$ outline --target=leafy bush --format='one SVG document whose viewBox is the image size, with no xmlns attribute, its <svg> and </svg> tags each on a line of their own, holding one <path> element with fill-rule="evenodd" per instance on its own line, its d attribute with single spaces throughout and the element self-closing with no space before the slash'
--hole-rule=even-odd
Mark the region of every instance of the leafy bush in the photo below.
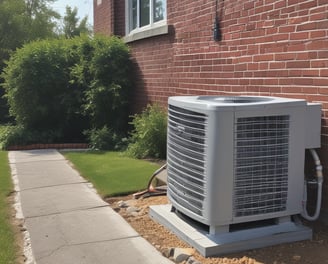
<svg viewBox="0 0 328 264">
<path fill-rule="evenodd" d="M 166 148 L 167 126 L 167 114 L 160 106 L 156 105 L 150 105 L 140 114 L 134 115 L 133 120 L 131 123 L 134 127 L 134 129 L 131 133 L 131 137 L 129 139 L 130 143 L 128 146 L 126 153 L 130 156 L 138 158 L 166 158 Z"/>
<path fill-rule="evenodd" d="M 18 50 L 8 63 L 4 76 L 5 80 L 4 86 L 6 89 L 6 94 L 10 107 L 10 113 L 15 116 L 17 123 L 28 128 L 38 128 L 42 130 L 52 128 L 56 130 L 56 126 L 63 126 L 63 117 L 65 120 L 65 114 L 67 110 L 63 100 L 69 96 L 68 81 L 67 71 L 66 73 L 67 64 L 66 51 L 67 45 L 63 45 L 58 41 L 41 41 L 31 43 Z"/>
<path fill-rule="evenodd" d="M 89 142 L 92 149 L 105 150 L 111 150 L 115 149 L 116 150 L 121 148 L 121 137 L 110 129 L 108 129 L 106 125 L 102 128 L 98 129 L 94 129 L 88 130 L 84 132 L 87 137 Z"/>
<path fill-rule="evenodd" d="M 129 57 L 129 49 L 121 40 L 115 37 L 110 38 L 99 36 L 92 40 L 85 40 L 77 47 L 80 55 L 80 60 L 79 64 L 75 65 L 72 70 L 72 79 L 77 83 L 85 87 L 82 107 L 85 114 L 90 117 L 91 127 L 100 128 L 106 126 L 117 132 L 121 132 L 125 130 L 128 123 L 128 114 L 127 109 L 129 92 L 131 85 L 130 75 L 131 65 Z"/>
<path fill-rule="evenodd" d="M 122 132 L 128 122 L 127 101 L 130 84 L 129 76 L 130 68 L 129 49 L 119 38 L 99 36 L 91 38 L 84 36 L 72 39 L 46 40 L 30 43 L 17 50 L 8 62 L 3 74 L 4 81 L 5 95 L 9 103 L 10 113 L 16 120 L 18 127 L 23 127 L 29 131 L 41 131 L 47 133 L 51 130 L 64 141 L 75 141 L 84 138 L 83 131 L 93 128 L 100 129 L 106 126 L 115 133 Z"/>
<path fill-rule="evenodd" d="M 0 143 L 1 149 L 5 149 L 10 146 L 19 145 L 25 145 L 37 143 L 51 143 L 57 141 L 60 136 L 51 130 L 45 130 L 41 131 L 24 128 L 23 126 L 7 126 L 0 129 Z"/>
</svg>

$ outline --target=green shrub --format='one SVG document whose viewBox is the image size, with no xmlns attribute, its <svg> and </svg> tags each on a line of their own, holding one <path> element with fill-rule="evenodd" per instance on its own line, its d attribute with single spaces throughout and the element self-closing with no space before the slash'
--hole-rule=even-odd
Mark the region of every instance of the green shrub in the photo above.
<svg viewBox="0 0 328 264">
<path fill-rule="evenodd" d="M 9 105 L 10 113 L 15 119 L 18 125 L 19 129 L 23 128 L 29 131 L 47 131 L 51 130 L 58 134 L 62 134 L 66 126 L 70 125 L 74 127 L 71 120 L 76 120 L 75 115 L 79 113 L 82 93 L 70 84 L 69 68 L 78 62 L 78 54 L 71 52 L 69 42 L 61 40 L 45 40 L 30 43 L 19 49 L 16 52 L 9 61 L 3 75 L 4 80 L 4 86 Z M 65 135 L 60 136 L 65 137 Z"/>
<path fill-rule="evenodd" d="M 133 120 L 131 123 L 134 127 L 134 128 L 129 139 L 130 143 L 128 146 L 126 153 L 130 156 L 137 158 L 162 158 L 162 159 L 166 157 L 166 148 L 167 126 L 167 114 L 160 106 L 156 105 L 149 106 L 140 114 L 134 115 Z"/>
<path fill-rule="evenodd" d="M 24 128 L 23 126 L 7 126 L 2 128 L 0 131 L 0 143 L 1 149 L 7 149 L 9 146 L 26 145 L 38 143 L 52 143 L 58 141 L 59 135 L 55 132 L 51 130 L 45 130 L 41 131 Z"/>
<path fill-rule="evenodd" d="M 39 131 L 49 134 L 50 129 L 55 134 L 59 136 L 62 141 L 76 141 L 84 138 L 83 131 L 93 128 L 100 129 L 106 126 L 116 133 L 124 130 L 128 122 L 127 103 L 128 93 L 131 85 L 129 77 L 130 71 L 129 49 L 119 38 L 99 36 L 92 38 L 82 36 L 70 40 L 64 39 L 38 41 L 27 44 L 22 48 L 17 50 L 9 60 L 2 76 L 4 80 L 5 95 L 9 103 L 10 113 L 16 120 L 18 127 L 23 127 L 29 131 Z"/>
<path fill-rule="evenodd" d="M 92 127 L 100 128 L 106 126 L 119 133 L 126 130 L 128 122 L 128 97 L 131 86 L 130 74 L 131 70 L 131 65 L 129 57 L 129 48 L 119 39 L 114 37 L 110 38 L 103 37 L 98 37 L 93 41 L 83 43 L 81 47 L 81 52 L 84 66 L 86 74 L 80 75 L 79 79 L 85 76 L 91 79 L 86 80 L 88 84 L 85 94 L 83 108 L 91 120 Z M 90 51 L 93 56 L 90 58 Z"/>
<path fill-rule="evenodd" d="M 88 130 L 84 132 L 87 137 L 89 142 L 92 149 L 105 150 L 116 150 L 121 149 L 121 138 L 118 134 L 107 128 L 107 126 L 103 126 L 105 127 L 98 129 L 94 129 Z"/>
</svg>

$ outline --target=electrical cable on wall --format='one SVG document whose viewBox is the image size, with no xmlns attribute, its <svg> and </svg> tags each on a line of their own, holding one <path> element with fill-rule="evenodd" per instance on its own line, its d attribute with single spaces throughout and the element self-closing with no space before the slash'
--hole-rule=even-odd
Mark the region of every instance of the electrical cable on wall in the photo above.
<svg viewBox="0 0 328 264">
<path fill-rule="evenodd" d="M 216 1 L 215 10 L 215 17 L 213 33 L 213 39 L 216 41 L 221 41 L 222 39 L 222 34 L 220 26 L 220 20 L 218 12 L 218 1 L 220 0 L 214 0 Z"/>
</svg>

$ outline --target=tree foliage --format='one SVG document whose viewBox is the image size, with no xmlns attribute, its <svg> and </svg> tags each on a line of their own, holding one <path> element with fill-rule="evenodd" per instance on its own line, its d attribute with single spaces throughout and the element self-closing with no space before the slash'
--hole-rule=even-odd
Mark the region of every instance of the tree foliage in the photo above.
<svg viewBox="0 0 328 264">
<path fill-rule="evenodd" d="M 59 18 L 59 14 L 55 12 L 48 5 L 55 0 L 0 0 L 0 72 L 2 71 L 6 60 L 8 60 L 10 56 L 17 48 L 22 47 L 23 44 L 33 40 L 47 38 L 55 36 L 54 30 L 56 26 L 54 19 Z M 3 90 L 0 90 L 0 122 L 4 122 L 7 121 L 8 109 L 6 101 L 2 98 L 3 94 Z M 3 81 L 0 78 L 0 83 Z"/>
<path fill-rule="evenodd" d="M 22 0 L 4 0 L 0 2 L 0 62 L 3 67 L 4 60 L 8 59 L 11 51 L 23 44 L 24 40 L 28 38 L 27 27 L 27 18 L 25 15 L 25 6 Z"/>
<path fill-rule="evenodd" d="M 55 19 L 59 19 L 60 15 L 56 12 L 50 8 L 50 4 L 57 0 L 25 0 L 26 6 L 26 11 L 27 15 L 30 20 L 29 25 L 29 32 L 28 30 L 29 40 L 42 39 L 54 37 L 56 36 L 55 29 L 57 25 Z"/>
<path fill-rule="evenodd" d="M 49 4 L 55 0 L 0 0 L 0 62 L 3 67 L 3 62 L 8 59 L 10 54 L 17 48 L 22 46 L 23 44 L 33 40 L 54 37 L 54 31 L 56 24 L 53 19 L 61 16 L 49 7 Z"/>
<path fill-rule="evenodd" d="M 66 12 L 63 21 L 64 26 L 63 27 L 63 32 L 66 38 L 72 38 L 76 36 L 80 36 L 82 34 L 89 34 L 91 31 L 88 26 L 87 21 L 88 17 L 86 16 L 79 21 L 79 19 L 77 16 L 78 9 L 75 7 L 73 10 L 70 6 L 66 6 Z"/>
</svg>

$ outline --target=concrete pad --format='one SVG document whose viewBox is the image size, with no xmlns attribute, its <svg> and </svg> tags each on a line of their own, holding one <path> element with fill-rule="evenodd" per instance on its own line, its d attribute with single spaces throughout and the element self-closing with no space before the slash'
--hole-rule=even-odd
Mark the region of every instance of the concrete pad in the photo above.
<svg viewBox="0 0 328 264">
<path fill-rule="evenodd" d="M 26 225 L 31 235 L 31 240 L 32 244 L 35 248 L 34 253 L 36 259 L 42 258 L 50 254 L 54 249 L 72 245 L 91 243 L 102 241 L 108 241 L 129 238 L 138 237 L 139 235 L 124 219 L 109 207 L 103 207 L 87 210 L 70 212 L 68 213 L 39 217 L 29 218 L 26 219 Z"/>
<path fill-rule="evenodd" d="M 194 221 L 188 221 L 188 219 L 183 219 L 173 212 L 171 212 L 171 205 L 159 205 L 150 207 L 150 216 L 157 222 L 165 226 L 183 240 L 198 250 L 200 254 L 206 257 L 215 256 L 247 250 L 265 247 L 285 243 L 311 239 L 312 237 L 312 230 L 300 224 L 294 223 L 289 221 L 273 225 L 244 229 L 236 231 L 211 235 L 205 230 L 199 226 L 195 225 Z"/>
<path fill-rule="evenodd" d="M 158 252 L 147 242 L 142 237 L 138 237 L 134 238 L 124 239 L 109 241 L 105 241 L 96 243 L 75 245 L 63 247 L 57 249 L 47 256 L 36 260 L 38 264 L 71 264 L 75 263 L 82 264 L 88 264 L 92 263 L 99 264 L 155 264 L 172 264 L 174 263 L 165 258 Z"/>
<path fill-rule="evenodd" d="M 15 164 L 16 169 L 15 173 L 19 176 L 19 188 L 21 191 L 23 190 L 35 188 L 46 187 L 57 185 L 69 184 L 86 182 L 86 180 L 79 175 L 77 171 L 73 170 L 66 161 L 60 160 L 56 160 L 52 161 L 42 161 L 34 162 L 32 167 L 29 163 L 19 163 Z"/>
<path fill-rule="evenodd" d="M 56 150 L 54 149 L 43 149 L 41 150 L 36 150 L 16 151 L 10 151 L 9 154 L 9 162 L 12 163 L 19 163 L 28 162 L 43 161 L 64 160 L 65 160 L 63 156 Z"/>
<path fill-rule="evenodd" d="M 34 217 L 67 212 L 71 211 L 91 208 L 105 206 L 109 205 L 101 199 L 94 191 L 84 183 L 80 183 L 78 184 L 61 185 L 57 186 L 40 188 L 32 189 L 21 191 L 20 195 L 21 199 L 23 214 L 25 218 Z"/>
</svg>

